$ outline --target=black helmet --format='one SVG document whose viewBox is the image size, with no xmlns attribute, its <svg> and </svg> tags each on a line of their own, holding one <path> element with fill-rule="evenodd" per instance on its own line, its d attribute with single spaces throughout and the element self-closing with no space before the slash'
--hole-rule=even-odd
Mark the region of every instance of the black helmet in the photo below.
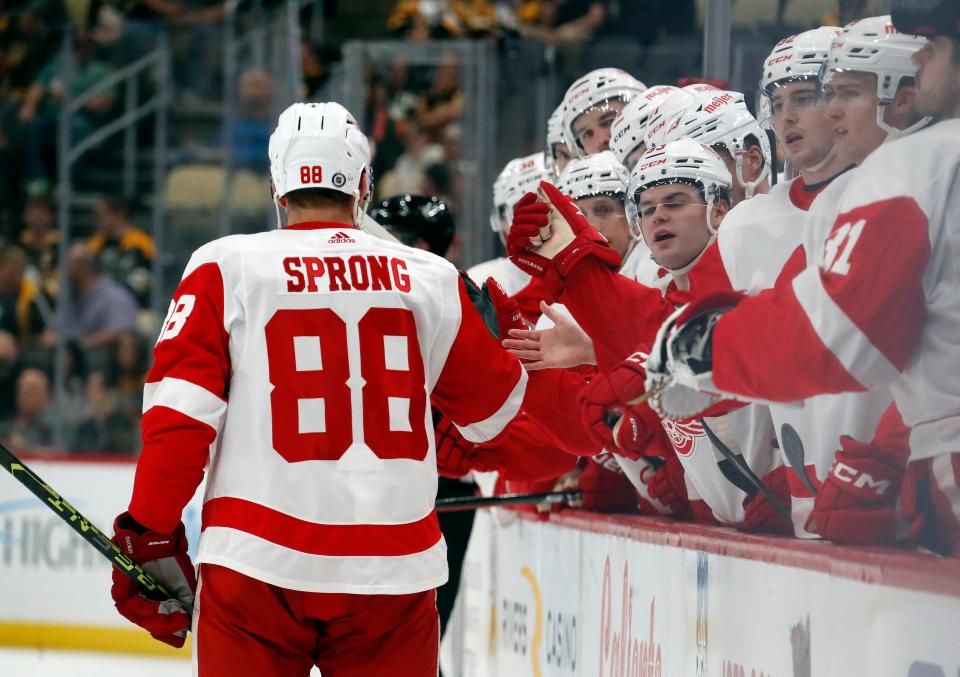
<svg viewBox="0 0 960 677">
<path fill-rule="evenodd" d="M 419 239 L 426 242 L 430 252 L 443 257 L 451 243 L 455 232 L 455 224 L 451 210 L 444 201 L 436 197 L 403 194 L 389 198 L 370 210 L 370 216 L 378 223 L 392 232 L 405 244 L 413 246 Z"/>
</svg>

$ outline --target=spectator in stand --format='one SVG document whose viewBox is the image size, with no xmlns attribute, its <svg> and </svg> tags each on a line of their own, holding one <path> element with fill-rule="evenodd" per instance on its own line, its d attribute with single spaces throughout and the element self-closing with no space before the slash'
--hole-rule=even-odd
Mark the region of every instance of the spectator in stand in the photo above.
<svg viewBox="0 0 960 677">
<path fill-rule="evenodd" d="M 99 269 L 105 275 L 123 285 L 133 293 L 141 307 L 148 307 L 150 298 L 151 273 L 155 252 L 153 240 L 147 233 L 132 223 L 132 208 L 130 202 L 118 195 L 109 195 L 101 198 L 94 207 L 96 233 L 87 242 L 88 249 L 96 256 Z"/>
<path fill-rule="evenodd" d="M 553 45 L 564 43 L 586 41 L 604 24 L 608 16 L 607 3 L 601 0 L 535 0 L 524 2 L 518 11 L 519 28 L 522 35 Z"/>
<path fill-rule="evenodd" d="M 0 236 L 11 242 L 15 237 L 14 223 L 23 205 L 22 172 L 26 135 L 18 118 L 25 94 L 38 72 L 55 48 L 53 27 L 58 23 L 45 11 L 42 20 L 37 14 L 36 3 L 0 2 Z"/>
<path fill-rule="evenodd" d="M 448 125 L 461 119 L 463 104 L 463 97 L 459 87 L 459 65 L 455 57 L 447 57 L 437 68 L 432 86 L 418 101 L 416 111 L 416 120 L 419 127 L 431 141 L 439 141 L 444 128 Z"/>
<path fill-rule="evenodd" d="M 46 373 L 37 369 L 25 369 L 19 376 L 16 387 L 14 418 L 0 425 L 0 437 L 15 453 L 34 452 L 51 452 L 54 442 L 54 427 L 50 407 L 50 382 Z"/>
<path fill-rule="evenodd" d="M 15 411 L 16 384 L 20 374 L 19 355 L 19 349 L 15 337 L 7 331 L 0 331 L 0 425 L 14 417 Z"/>
<path fill-rule="evenodd" d="M 96 256 L 83 243 L 70 247 L 67 261 L 66 272 L 70 280 L 72 295 L 71 300 L 61 299 L 61 303 L 67 304 L 62 317 L 57 316 L 52 330 L 47 332 L 44 343 L 51 346 L 55 344 L 59 331 L 67 341 L 77 341 L 81 347 L 87 350 L 106 347 L 112 347 L 122 332 L 134 329 L 138 313 L 137 302 L 131 292 L 118 283 L 100 273 Z"/>
<path fill-rule="evenodd" d="M 26 128 L 26 161 L 25 170 L 28 192 L 39 193 L 49 189 L 53 172 L 56 144 L 59 107 L 67 94 L 64 90 L 62 67 L 59 54 L 43 67 L 26 93 L 19 111 L 19 120 Z M 80 95 L 112 72 L 110 65 L 96 58 L 92 41 L 88 35 L 77 34 L 74 41 L 74 68 L 70 96 Z M 71 133 L 74 141 L 81 139 L 109 118 L 114 108 L 116 93 L 113 87 L 90 97 L 71 118 Z"/>
<path fill-rule="evenodd" d="M 237 92 L 238 104 L 238 114 L 233 130 L 232 149 L 234 161 L 238 168 L 244 168 L 265 175 L 269 169 L 267 163 L 269 138 L 275 126 L 275 121 L 271 108 L 273 93 L 273 81 L 270 75 L 262 70 L 252 69 L 242 73 L 238 80 Z"/>
<path fill-rule="evenodd" d="M 8 332 L 16 337 L 21 346 L 29 346 L 38 342 L 45 328 L 48 308 L 36 285 L 25 277 L 28 261 L 27 255 L 20 247 L 10 246 L 0 250 L 0 330 Z"/>
<path fill-rule="evenodd" d="M 106 375 L 101 371 L 95 371 L 88 376 L 85 387 L 85 413 L 77 425 L 70 449 L 79 453 L 120 455 L 133 453 L 137 447 L 136 435 L 130 420 L 119 410 L 117 392 L 108 386 Z"/>
<path fill-rule="evenodd" d="M 386 172 L 380 181 L 375 183 L 374 187 L 380 197 L 385 198 L 404 193 L 419 194 L 424 193 L 425 170 L 430 165 L 443 162 L 444 156 L 442 147 L 437 144 L 430 143 L 426 135 L 421 132 L 415 122 L 409 121 L 403 140 L 405 151 L 397 160 L 392 169 Z"/>
<path fill-rule="evenodd" d="M 28 258 L 31 270 L 30 274 L 50 302 L 56 298 L 58 287 L 58 270 L 57 265 L 60 237 L 59 232 L 56 228 L 56 210 L 54 202 L 49 198 L 44 196 L 28 197 L 23 214 L 24 228 L 20 235 L 19 241 Z"/>
<path fill-rule="evenodd" d="M 119 412 L 128 418 L 134 430 L 138 430 L 142 411 L 143 390 L 147 373 L 148 355 L 147 344 L 143 337 L 135 331 L 122 332 L 117 339 L 113 365 L 113 371 L 116 375 L 117 407 Z"/>
</svg>

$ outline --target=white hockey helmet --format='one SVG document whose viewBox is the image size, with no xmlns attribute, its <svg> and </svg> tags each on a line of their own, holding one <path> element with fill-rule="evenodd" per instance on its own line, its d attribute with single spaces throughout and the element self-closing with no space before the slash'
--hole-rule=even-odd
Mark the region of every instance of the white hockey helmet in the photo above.
<svg viewBox="0 0 960 677">
<path fill-rule="evenodd" d="M 270 137 L 268 150 L 275 201 L 293 191 L 310 188 L 325 188 L 352 195 L 355 199 L 355 223 L 359 223 L 372 191 L 372 182 L 369 171 L 370 155 L 368 142 L 351 113 L 338 102 L 320 103 L 296 103 L 287 108 L 279 117 L 277 128 Z"/>
<path fill-rule="evenodd" d="M 815 80 L 819 75 L 821 66 L 827 59 L 831 44 L 842 31 L 839 27 L 824 26 L 784 38 L 775 46 L 765 61 L 758 87 L 757 100 L 758 121 L 763 129 L 771 129 L 770 102 L 776 87 L 793 82 Z"/>
<path fill-rule="evenodd" d="M 544 152 L 544 161 L 546 172 L 553 177 L 557 178 L 560 172 L 557 164 L 556 147 L 561 145 L 566 146 L 562 131 L 563 105 L 560 103 L 547 120 L 546 142 Z"/>
<path fill-rule="evenodd" d="M 636 151 L 644 142 L 644 135 L 649 120 L 659 104 L 678 88 L 668 85 L 660 85 L 649 88 L 627 104 L 615 119 L 611 127 L 611 135 L 610 148 L 615 154 L 620 162 L 629 168 L 627 161 L 630 155 Z"/>
<path fill-rule="evenodd" d="M 630 102 L 634 97 L 646 90 L 645 85 L 634 78 L 627 72 L 617 68 L 601 68 L 592 71 L 575 81 L 566 91 L 562 104 L 562 133 L 567 146 L 578 158 L 584 156 L 584 151 L 573 130 L 574 122 L 583 114 L 593 108 L 613 99 L 619 99 L 625 104 Z"/>
<path fill-rule="evenodd" d="M 640 221 L 639 205 L 644 191 L 654 186 L 676 183 L 692 184 L 699 189 L 706 203 L 705 220 L 710 239 L 703 251 L 681 269 L 669 269 L 671 273 L 680 274 L 690 271 L 716 237 L 716 231 L 711 224 L 711 211 L 720 199 L 729 201 L 732 188 L 732 178 L 724 162 L 712 148 L 691 139 L 680 139 L 661 146 L 648 149 L 638 162 L 630 177 L 625 204 L 629 224 L 636 236 L 643 237 Z"/>
<path fill-rule="evenodd" d="M 888 14 L 854 21 L 846 25 L 831 45 L 826 61 L 821 66 L 819 80 L 821 90 L 829 88 L 833 75 L 839 72 L 849 71 L 874 74 L 877 82 L 876 91 L 879 101 L 877 112 L 877 125 L 886 132 L 888 141 L 908 134 L 926 125 L 930 118 L 925 117 L 906 130 L 899 130 L 887 124 L 883 119 L 884 106 L 893 103 L 898 88 L 904 78 L 915 78 L 917 70 L 910 57 L 927 43 L 926 38 L 897 32 Z"/>
<path fill-rule="evenodd" d="M 744 188 L 747 199 L 752 197 L 758 185 L 768 177 L 771 169 L 771 150 L 768 136 L 748 109 L 743 93 L 721 90 L 713 90 L 694 95 L 694 101 L 676 116 L 673 121 L 666 124 L 663 140 L 667 142 L 688 138 L 707 145 L 721 144 L 734 160 L 737 180 Z M 748 139 L 752 135 L 759 145 L 764 161 L 763 169 L 755 181 L 746 182 L 743 177 L 743 155 L 749 150 Z"/>
<path fill-rule="evenodd" d="M 679 114 L 696 101 L 695 95 L 683 89 L 676 89 L 663 98 L 650 116 L 644 134 L 644 143 L 648 149 L 658 146 L 662 146 L 665 142 L 668 124 L 672 123 Z"/>
<path fill-rule="evenodd" d="M 714 85 L 704 82 L 698 82 L 683 86 L 681 89 L 692 94 L 699 94 L 704 92 L 715 91 L 720 89 Z"/>
<path fill-rule="evenodd" d="M 614 153 L 608 150 L 585 157 L 571 160 L 560 177 L 557 187 L 561 192 L 576 200 L 592 196 L 605 195 L 623 200 L 631 177 L 626 169 L 617 159 Z"/>
<path fill-rule="evenodd" d="M 500 235 L 502 241 L 506 242 L 506 238 L 512 219 L 513 209 L 524 194 L 536 191 L 541 180 L 546 179 L 543 153 L 539 152 L 531 155 L 514 159 L 507 163 L 493 184 L 493 207 L 490 218 L 491 228 Z"/>
</svg>

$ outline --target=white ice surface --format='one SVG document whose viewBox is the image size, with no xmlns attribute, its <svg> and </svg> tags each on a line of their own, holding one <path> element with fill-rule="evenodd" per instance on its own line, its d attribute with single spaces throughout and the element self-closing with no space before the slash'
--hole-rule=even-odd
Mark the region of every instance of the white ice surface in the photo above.
<svg viewBox="0 0 960 677">
<path fill-rule="evenodd" d="M 1 648 L 0 653 L 0 676 L 5 677 L 191 677 L 192 672 L 190 660 L 170 659 L 143 656 L 79 652 Z M 311 677 L 320 677 L 319 671 L 315 669 L 311 672 Z"/>
</svg>

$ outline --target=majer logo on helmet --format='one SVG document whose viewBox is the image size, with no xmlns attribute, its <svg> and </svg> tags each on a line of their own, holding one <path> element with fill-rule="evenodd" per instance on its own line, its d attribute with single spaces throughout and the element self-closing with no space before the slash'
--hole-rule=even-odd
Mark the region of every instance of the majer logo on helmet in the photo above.
<svg viewBox="0 0 960 677">
<path fill-rule="evenodd" d="M 682 138 L 689 138 L 706 145 L 722 145 L 734 161 L 737 180 L 744 187 L 746 199 L 752 197 L 758 186 L 770 175 L 771 151 L 768 137 L 746 106 L 743 94 L 724 90 L 712 90 L 693 95 L 694 100 L 671 121 L 667 119 L 663 136 L 663 142 L 675 141 Z M 754 181 L 745 181 L 743 173 L 743 157 L 749 148 L 751 137 L 759 147 L 763 157 L 763 169 Z"/>
<path fill-rule="evenodd" d="M 270 137 L 268 153 L 275 202 L 292 191 L 320 188 L 342 192 L 354 197 L 355 225 L 359 225 L 372 192 L 372 179 L 369 167 L 370 155 L 368 142 L 351 113 L 337 102 L 321 103 L 295 103 L 281 114 L 276 129 Z M 278 204 L 278 225 L 280 220 Z"/>
</svg>

